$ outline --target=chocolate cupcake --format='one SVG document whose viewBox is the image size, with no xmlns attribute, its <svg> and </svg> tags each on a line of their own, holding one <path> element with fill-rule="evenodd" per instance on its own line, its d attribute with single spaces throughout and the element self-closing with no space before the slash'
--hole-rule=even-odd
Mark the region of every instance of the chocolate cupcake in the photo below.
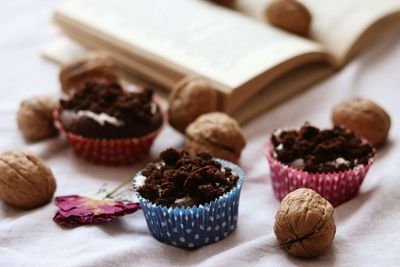
<svg viewBox="0 0 400 267">
<path fill-rule="evenodd" d="M 163 123 L 163 117 L 160 108 L 153 100 L 153 92 L 149 89 L 145 89 L 141 92 L 127 92 L 118 83 L 110 84 L 89 82 L 83 87 L 67 99 L 60 101 L 60 108 L 56 113 L 56 124 L 58 128 L 67 133 L 67 137 L 74 147 L 75 151 L 88 160 L 97 163 L 115 165 L 131 163 L 142 158 L 148 151 L 154 139 L 157 135 Z"/>
<path fill-rule="evenodd" d="M 179 247 L 197 247 L 216 242 L 227 236 L 236 228 L 240 193 L 245 173 L 237 166 L 227 161 L 213 158 L 208 153 L 200 153 L 192 156 L 186 151 L 179 152 L 173 149 L 168 149 L 161 153 L 160 161 L 149 164 L 133 178 L 133 184 L 140 202 L 144 211 L 146 220 L 150 231 L 158 240 Z"/>
<path fill-rule="evenodd" d="M 271 174 L 272 184 L 276 197 L 281 200 L 289 193 L 295 189 L 305 187 L 315 190 L 334 205 L 338 205 L 352 198 L 357 194 L 360 187 L 369 168 L 373 161 L 375 150 L 366 140 L 362 139 L 349 130 L 339 127 L 335 127 L 332 129 L 321 130 L 306 123 L 300 129 L 292 130 L 284 130 L 280 129 L 276 130 L 268 140 L 265 146 L 265 153 L 271 169 Z"/>
</svg>

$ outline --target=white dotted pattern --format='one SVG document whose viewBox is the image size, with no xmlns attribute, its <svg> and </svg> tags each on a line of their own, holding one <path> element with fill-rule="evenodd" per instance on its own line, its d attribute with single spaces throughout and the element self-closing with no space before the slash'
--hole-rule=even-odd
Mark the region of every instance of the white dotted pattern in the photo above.
<svg viewBox="0 0 400 267">
<path fill-rule="evenodd" d="M 215 201 L 203 206 L 186 208 L 169 208 L 151 204 L 137 193 L 138 198 L 143 208 L 145 216 L 150 232 L 159 240 L 175 246 L 192 248 L 201 246 L 218 241 L 228 236 L 231 232 L 235 230 L 238 218 L 238 210 L 241 184 L 243 183 L 244 175 L 243 171 L 237 166 L 221 160 L 221 164 L 232 169 L 240 178 L 237 187 L 233 188 L 230 192 L 222 196 Z"/>
<path fill-rule="evenodd" d="M 350 170 L 342 172 L 325 174 L 304 172 L 285 166 L 272 157 L 270 152 L 272 144 L 266 143 L 265 152 L 271 171 L 271 177 L 273 189 L 277 198 L 281 200 L 290 192 L 303 187 L 313 189 L 319 193 L 331 203 L 335 206 L 339 205 L 356 196 L 361 185 L 373 161 L 371 158 L 367 165 L 360 165 Z"/>
</svg>

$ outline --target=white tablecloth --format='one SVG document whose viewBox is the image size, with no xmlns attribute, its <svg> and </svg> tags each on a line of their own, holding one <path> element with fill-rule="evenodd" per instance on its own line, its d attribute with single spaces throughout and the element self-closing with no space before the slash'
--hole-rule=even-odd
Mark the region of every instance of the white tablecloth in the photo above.
<svg viewBox="0 0 400 267">
<path fill-rule="evenodd" d="M 400 134 L 399 116 L 400 106 L 400 32 L 396 33 L 357 59 L 335 76 L 321 83 L 305 93 L 283 104 L 248 124 L 244 129 L 248 144 L 243 153 L 241 164 L 247 174 L 241 198 L 238 228 L 231 236 L 217 243 L 192 251 L 183 250 L 160 243 L 151 236 L 141 211 L 108 224 L 67 229 L 63 229 L 51 220 L 57 209 L 53 203 L 31 211 L 21 211 L 0 202 L 0 266 L 138 266 L 142 265 L 163 266 L 197 265 L 208 266 L 241 266 L 248 265 L 271 266 L 298 265 L 383 266 L 398 265 L 400 260 L 400 208 L 398 204 L 400 197 L 400 152 L 399 148 Z M 381 104 L 392 116 L 393 124 L 388 144 L 378 152 L 377 160 L 366 179 L 357 198 L 335 209 L 337 232 L 333 245 L 329 252 L 316 259 L 307 261 L 287 256 L 277 245 L 273 232 L 274 216 L 279 204 L 272 192 L 267 164 L 262 154 L 262 146 L 268 133 L 281 126 L 298 126 L 307 120 L 321 127 L 330 126 L 330 114 L 332 106 L 340 100 L 355 95 L 365 96 Z M 57 180 L 57 195 L 95 192 L 105 182 L 111 188 L 135 172 L 135 167 L 114 168 L 92 165 L 76 157 L 71 149 L 63 138 L 55 138 L 44 142 L 29 144 L 22 139 L 15 122 L 15 115 L 20 101 L 29 96 L 39 94 L 59 95 L 58 67 L 44 61 L 40 56 L 41 51 L 55 34 L 50 25 L 52 11 L 59 1 L 2 0 L 0 6 L 0 151 L 24 146 L 44 159 L 52 169 Z M 153 158 L 166 147 L 183 147 L 183 137 L 167 127 L 155 143 L 151 153 Z"/>
</svg>

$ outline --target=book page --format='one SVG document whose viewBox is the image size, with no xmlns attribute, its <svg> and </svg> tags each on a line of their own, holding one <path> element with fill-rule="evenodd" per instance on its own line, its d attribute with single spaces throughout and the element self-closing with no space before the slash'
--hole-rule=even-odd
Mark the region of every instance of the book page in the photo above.
<svg viewBox="0 0 400 267">
<path fill-rule="evenodd" d="M 323 44 L 343 62 L 346 60 L 348 52 L 360 36 L 373 24 L 382 18 L 396 12 L 400 12 L 400 0 L 337 0 L 331 1 L 309 0 L 303 0 L 304 4 L 309 5 L 311 11 L 314 16 L 314 24 L 312 30 L 313 38 L 317 41 Z"/>
<path fill-rule="evenodd" d="M 267 17 L 266 16 L 265 11 L 267 7 L 273 0 L 236 0 L 234 7 L 237 11 L 255 19 L 260 21 L 261 22 L 268 23 Z"/>
<path fill-rule="evenodd" d="M 241 124 L 245 124 L 258 115 L 271 108 L 283 101 L 305 90 L 319 81 L 333 73 L 334 69 L 326 62 L 316 62 L 314 63 L 306 64 L 292 70 L 276 79 L 260 92 L 252 96 L 245 104 L 235 111 L 229 113 Z M 59 36 L 49 44 L 44 50 L 42 54 L 45 58 L 54 62 L 60 65 L 67 64 L 71 59 L 81 57 L 89 53 L 89 50 L 72 40 L 64 36 Z M 143 87 L 149 85 L 148 80 L 143 80 L 143 75 L 137 76 L 132 74 L 132 72 L 126 72 L 127 69 L 123 66 L 120 66 L 119 73 L 122 77 L 122 81 L 126 87 L 130 87 L 132 84 Z M 168 95 L 167 91 L 153 84 L 151 86 L 156 89 L 156 98 L 158 102 L 163 108 L 167 109 Z"/>
<path fill-rule="evenodd" d="M 276 79 L 263 90 L 252 96 L 242 107 L 229 114 L 232 116 L 241 124 L 245 124 L 258 115 L 272 108 L 285 100 L 295 96 L 309 88 L 318 82 L 334 73 L 334 69 L 329 64 L 321 62 L 311 63 L 294 69 Z"/>
<path fill-rule="evenodd" d="M 306 0 L 300 0 L 310 11 L 313 18 L 311 32 L 311 39 L 324 45 L 328 51 L 336 57 L 339 62 L 345 62 L 352 47 L 366 30 L 376 22 L 386 16 L 396 13 L 400 13 L 400 0 Z M 265 10 L 267 6 L 272 0 L 238 0 L 237 9 L 247 15 L 267 23 L 265 15 Z"/>
<path fill-rule="evenodd" d="M 164 65 L 180 70 L 184 73 L 195 73 L 211 79 L 221 84 L 227 88 L 236 88 L 269 69 L 292 58 L 309 53 L 322 52 L 322 48 L 317 44 L 281 31 L 251 19 L 234 11 L 200 0 L 116 0 L 112 1 L 104 0 L 72 0 L 57 10 L 55 16 L 57 22 L 57 17 L 74 21 L 111 39 L 116 40 L 119 45 L 128 52 L 139 49 L 152 61 L 161 61 Z"/>
</svg>

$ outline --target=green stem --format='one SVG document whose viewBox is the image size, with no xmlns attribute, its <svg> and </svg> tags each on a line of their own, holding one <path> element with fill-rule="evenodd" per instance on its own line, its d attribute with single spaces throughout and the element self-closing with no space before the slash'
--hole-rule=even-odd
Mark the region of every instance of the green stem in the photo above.
<svg viewBox="0 0 400 267">
<path fill-rule="evenodd" d="M 128 184 L 132 181 L 132 176 L 129 177 L 129 178 L 124 181 L 111 191 L 104 197 L 104 199 L 112 197 L 115 193 L 116 193 L 123 187 Z"/>
</svg>

